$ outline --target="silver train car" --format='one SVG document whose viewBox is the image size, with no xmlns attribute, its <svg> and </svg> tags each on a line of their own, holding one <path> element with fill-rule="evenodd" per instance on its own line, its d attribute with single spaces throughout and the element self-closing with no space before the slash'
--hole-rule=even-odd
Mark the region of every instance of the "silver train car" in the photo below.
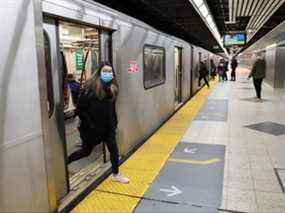
<svg viewBox="0 0 285 213">
<path fill-rule="evenodd" d="M 71 81 L 75 81 L 79 87 L 83 85 L 85 79 L 93 72 L 100 61 L 110 61 L 114 65 L 120 88 L 120 93 L 117 103 L 117 110 L 119 122 L 118 131 L 118 142 L 122 159 L 129 155 L 183 104 L 188 100 L 201 88 L 198 84 L 200 60 L 206 60 L 208 65 L 211 57 L 217 62 L 219 56 L 199 47 L 190 44 L 182 40 L 163 33 L 140 21 L 90 0 L 20 0 L 0 2 L 0 11 L 3 23 L 0 27 L 0 40 L 2 49 L 0 53 L 1 62 L 0 71 L 0 153 L 0 212 L 43 212 L 60 210 L 85 190 L 109 170 L 108 156 L 103 145 L 97 146 L 91 156 L 67 166 L 66 160 L 68 155 L 80 146 L 80 140 L 77 129 L 78 118 L 71 116 L 75 107 Z"/>
</svg>

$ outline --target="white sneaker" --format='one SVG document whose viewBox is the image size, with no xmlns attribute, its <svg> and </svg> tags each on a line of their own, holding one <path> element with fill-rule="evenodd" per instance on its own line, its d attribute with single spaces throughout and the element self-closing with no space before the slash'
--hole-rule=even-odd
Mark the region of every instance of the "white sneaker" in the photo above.
<svg viewBox="0 0 285 213">
<path fill-rule="evenodd" d="M 112 180 L 117 182 L 124 183 L 124 184 L 129 183 L 129 179 L 128 178 L 123 176 L 120 174 L 112 174 Z"/>
</svg>

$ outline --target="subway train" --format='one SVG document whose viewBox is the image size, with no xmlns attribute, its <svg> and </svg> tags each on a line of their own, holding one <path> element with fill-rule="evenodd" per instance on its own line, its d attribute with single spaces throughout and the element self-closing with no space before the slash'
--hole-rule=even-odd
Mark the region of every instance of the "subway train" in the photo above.
<svg viewBox="0 0 285 213">
<path fill-rule="evenodd" d="M 85 80 L 93 73 L 100 62 L 108 61 L 113 64 L 118 81 L 120 92 L 117 102 L 117 110 L 119 123 L 117 134 L 121 159 L 129 155 L 158 128 L 201 88 L 198 84 L 200 61 L 206 61 L 209 68 L 211 58 L 217 63 L 220 56 L 175 37 L 165 34 L 138 20 L 92 1 L 84 0 L 45 0 L 41 1 L 21 0 L 16 2 L 9 1 L 2 2 L 0 10 L 7 23 L 0 26 L 1 44 L 2 50 L 0 54 L 3 62 L 0 74 L 1 78 L 1 103 L 0 118 L 2 122 L 0 129 L 0 156 L 1 180 L 0 212 L 22 211 L 29 212 L 41 212 L 58 210 L 82 193 L 109 170 L 108 155 L 103 144 L 99 145 L 89 157 L 67 166 L 66 159 L 69 154 L 80 147 L 81 143 L 77 128 L 79 121 L 75 113 L 77 96 L 76 91 L 84 86 Z"/>
</svg>

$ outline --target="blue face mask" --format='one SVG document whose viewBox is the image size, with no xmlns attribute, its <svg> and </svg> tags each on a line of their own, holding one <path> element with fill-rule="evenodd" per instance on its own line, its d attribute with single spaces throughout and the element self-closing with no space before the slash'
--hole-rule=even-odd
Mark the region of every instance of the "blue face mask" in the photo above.
<svg viewBox="0 0 285 213">
<path fill-rule="evenodd" d="M 113 73 L 111 72 L 101 72 L 101 76 L 100 76 L 102 80 L 106 83 L 108 83 L 113 80 Z"/>
</svg>

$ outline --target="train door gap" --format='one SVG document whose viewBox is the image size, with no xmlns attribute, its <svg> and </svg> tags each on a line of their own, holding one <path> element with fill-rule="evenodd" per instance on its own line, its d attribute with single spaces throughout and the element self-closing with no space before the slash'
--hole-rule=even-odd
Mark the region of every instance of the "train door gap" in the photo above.
<svg viewBox="0 0 285 213">
<path fill-rule="evenodd" d="M 175 109 L 179 108 L 179 107 L 182 103 L 182 48 L 178 47 L 175 47 L 174 54 L 174 58 L 175 76 Z"/>
<path fill-rule="evenodd" d="M 104 30 L 100 30 L 95 27 L 87 26 L 64 21 L 59 21 L 53 18 L 44 17 L 44 22 L 43 26 L 45 43 L 45 56 L 47 75 L 47 88 L 49 119 L 48 123 L 49 129 L 49 145 L 51 148 L 51 154 L 53 173 L 52 173 L 55 178 L 54 182 L 58 201 L 65 197 L 68 194 L 69 190 L 73 190 L 84 181 L 88 181 L 88 176 L 92 177 L 99 173 L 98 169 L 103 168 L 108 158 L 105 153 L 104 144 L 97 145 L 89 156 L 68 164 L 68 156 L 75 151 L 82 147 L 82 142 L 79 133 L 78 128 L 80 121 L 76 113 L 76 105 L 80 93 L 86 81 L 96 69 L 101 61 L 107 61 L 111 63 L 112 57 L 111 32 Z"/>
</svg>

